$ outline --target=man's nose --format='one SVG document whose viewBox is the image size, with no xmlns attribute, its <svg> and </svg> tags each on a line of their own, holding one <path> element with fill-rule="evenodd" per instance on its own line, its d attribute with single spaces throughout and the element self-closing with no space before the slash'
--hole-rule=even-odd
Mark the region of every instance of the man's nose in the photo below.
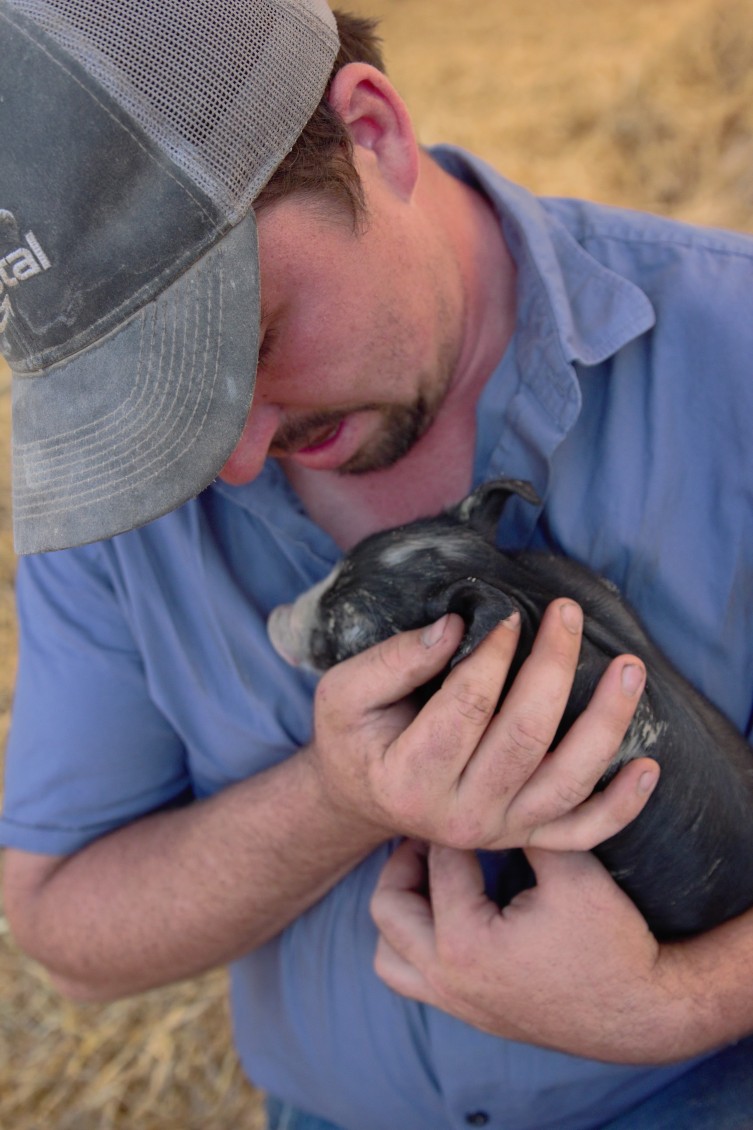
<svg viewBox="0 0 753 1130">
<path fill-rule="evenodd" d="M 262 404 L 254 404 L 250 412 L 238 443 L 220 472 L 220 478 L 232 485 L 242 485 L 255 479 L 261 471 L 280 421 L 280 413 L 277 408 Z"/>
</svg>

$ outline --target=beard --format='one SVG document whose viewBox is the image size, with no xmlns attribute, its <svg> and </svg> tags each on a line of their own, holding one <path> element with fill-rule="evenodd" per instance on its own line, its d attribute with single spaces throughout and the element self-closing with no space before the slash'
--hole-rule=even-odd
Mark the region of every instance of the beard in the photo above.
<svg viewBox="0 0 753 1130">
<path fill-rule="evenodd" d="M 339 474 L 362 474 L 390 467 L 410 451 L 435 419 L 438 407 L 432 405 L 427 397 L 419 395 L 413 403 L 406 405 L 369 402 L 354 405 L 347 410 L 327 411 L 308 414 L 304 417 L 284 424 L 276 435 L 271 448 L 272 454 L 278 458 L 324 441 L 329 433 L 333 433 L 347 415 L 357 412 L 372 412 L 379 415 L 380 427 L 368 442 L 337 470 Z"/>
<path fill-rule="evenodd" d="M 337 475 L 361 475 L 390 468 L 408 454 L 434 423 L 449 392 L 458 363 L 460 342 L 448 333 L 437 349 L 434 367 L 424 372 L 418 380 L 414 399 L 407 403 L 376 401 L 356 403 L 344 408 L 310 413 L 282 424 L 271 445 L 271 455 L 281 457 L 325 440 L 349 414 L 357 412 L 375 412 L 379 417 L 379 426 L 369 440 L 348 460 L 338 468 Z M 438 319 L 440 325 L 450 326 L 454 323 L 448 312 Z M 401 351 L 395 343 L 393 367 L 400 366 Z M 443 311 L 447 304 L 438 296 L 438 304 Z"/>
<path fill-rule="evenodd" d="M 381 426 L 375 436 L 338 470 L 340 474 L 357 475 L 390 468 L 409 452 L 428 429 L 436 416 L 437 408 L 432 408 L 425 396 L 419 396 L 412 405 L 389 405 L 381 409 Z"/>
<path fill-rule="evenodd" d="M 342 475 L 359 475 L 390 468 L 408 454 L 433 424 L 447 395 L 451 382 L 455 358 L 453 350 L 445 349 L 441 353 L 440 362 L 431 381 L 426 381 L 412 402 L 405 404 L 370 402 L 355 404 L 345 409 L 312 413 L 298 419 L 287 421 L 278 431 L 272 445 L 272 454 L 279 458 L 305 447 L 322 441 L 337 428 L 344 418 L 354 412 L 373 412 L 379 415 L 379 427 L 368 441 L 336 471 Z"/>
<path fill-rule="evenodd" d="M 339 469 L 340 474 L 359 475 L 390 468 L 408 454 L 433 424 L 440 412 L 451 387 L 458 364 L 460 351 L 460 339 L 452 334 L 449 328 L 455 324 L 451 310 L 440 291 L 436 295 L 437 306 L 441 313 L 437 324 L 448 329 L 446 335 L 439 341 L 434 367 L 425 371 L 418 382 L 416 395 L 412 402 L 405 404 L 376 404 L 371 406 L 381 414 L 381 425 L 372 438 Z M 467 305 L 463 291 L 463 313 Z M 395 352 L 399 362 L 399 350 Z"/>
</svg>

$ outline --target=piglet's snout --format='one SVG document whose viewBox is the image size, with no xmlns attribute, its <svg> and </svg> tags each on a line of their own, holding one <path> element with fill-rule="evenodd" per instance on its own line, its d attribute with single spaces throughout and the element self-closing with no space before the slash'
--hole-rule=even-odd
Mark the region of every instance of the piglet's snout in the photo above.
<svg viewBox="0 0 753 1130">
<path fill-rule="evenodd" d="M 302 594 L 291 604 L 280 605 L 273 609 L 268 619 L 267 630 L 271 643 L 280 656 L 293 666 L 305 666 L 316 671 L 316 665 L 312 662 L 311 645 L 312 635 L 319 621 L 321 596 L 333 585 L 343 566 L 337 565 L 329 575 Z"/>
<path fill-rule="evenodd" d="M 305 651 L 300 632 L 296 638 L 293 621 L 293 614 L 294 605 L 287 604 L 277 606 L 268 617 L 267 630 L 270 641 L 277 652 L 285 661 L 294 666 L 299 665 L 305 657 Z"/>
</svg>

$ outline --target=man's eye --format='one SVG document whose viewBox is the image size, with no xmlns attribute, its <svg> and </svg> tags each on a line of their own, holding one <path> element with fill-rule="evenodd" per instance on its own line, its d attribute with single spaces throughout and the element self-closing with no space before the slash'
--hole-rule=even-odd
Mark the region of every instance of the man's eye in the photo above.
<svg viewBox="0 0 753 1130">
<path fill-rule="evenodd" d="M 261 364 L 267 360 L 274 346 L 276 336 L 274 330 L 267 328 L 259 347 L 258 356 L 258 363 Z"/>
</svg>

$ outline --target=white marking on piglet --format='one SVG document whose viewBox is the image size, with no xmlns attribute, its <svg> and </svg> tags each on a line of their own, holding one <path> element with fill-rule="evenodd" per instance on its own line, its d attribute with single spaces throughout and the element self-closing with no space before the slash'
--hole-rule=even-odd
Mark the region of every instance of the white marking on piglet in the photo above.
<svg viewBox="0 0 753 1130">
<path fill-rule="evenodd" d="M 611 764 L 610 768 L 617 768 L 638 757 L 646 756 L 654 748 L 668 728 L 668 722 L 657 721 L 644 697 L 640 702 L 633 719 L 617 754 Z"/>
<path fill-rule="evenodd" d="M 661 736 L 667 730 L 667 723 L 647 719 L 640 724 L 639 729 L 639 735 L 644 749 L 649 750 L 656 744 Z"/>
<path fill-rule="evenodd" d="M 340 645 L 343 653 L 348 652 L 356 652 L 360 650 L 363 642 L 369 636 L 361 614 L 349 601 L 344 601 L 342 605 L 342 613 L 340 633 Z"/>
<path fill-rule="evenodd" d="M 399 542 L 385 548 L 379 553 L 379 561 L 388 568 L 397 568 L 410 561 L 413 556 L 423 551 L 429 551 L 434 555 L 452 563 L 459 562 L 464 564 L 467 560 L 468 554 L 468 547 L 465 539 L 454 542 L 451 537 L 443 541 L 438 541 L 436 532 L 418 533 L 408 537 L 403 536 Z"/>
</svg>

